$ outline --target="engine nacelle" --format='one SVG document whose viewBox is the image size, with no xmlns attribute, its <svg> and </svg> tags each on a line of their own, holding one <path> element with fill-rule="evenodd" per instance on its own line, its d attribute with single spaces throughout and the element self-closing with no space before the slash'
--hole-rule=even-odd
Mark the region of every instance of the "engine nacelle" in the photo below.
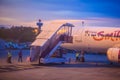
<svg viewBox="0 0 120 80">
<path fill-rule="evenodd" d="M 120 48 L 109 48 L 107 52 L 108 61 L 109 60 L 112 62 L 119 62 L 120 64 Z"/>
</svg>

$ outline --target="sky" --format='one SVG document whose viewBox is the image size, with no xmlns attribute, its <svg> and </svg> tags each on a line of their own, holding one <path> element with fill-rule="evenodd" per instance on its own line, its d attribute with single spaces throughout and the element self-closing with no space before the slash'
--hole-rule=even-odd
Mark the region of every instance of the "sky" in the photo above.
<svg viewBox="0 0 120 80">
<path fill-rule="evenodd" d="M 40 19 L 44 22 L 48 21 L 65 20 L 85 20 L 89 23 L 93 22 L 94 25 L 96 21 L 101 21 L 105 22 L 106 20 L 107 24 L 113 25 L 111 24 L 119 26 L 120 24 L 120 10 L 119 6 L 120 0 L 0 0 L 0 25 L 21 25 L 36 26 L 35 23 Z"/>
</svg>

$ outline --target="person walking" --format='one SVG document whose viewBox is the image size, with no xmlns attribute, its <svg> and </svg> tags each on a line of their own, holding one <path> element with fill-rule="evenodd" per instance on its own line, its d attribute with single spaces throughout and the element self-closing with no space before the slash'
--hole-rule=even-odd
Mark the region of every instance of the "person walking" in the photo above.
<svg viewBox="0 0 120 80">
<path fill-rule="evenodd" d="M 13 63 L 11 61 L 12 55 L 10 51 L 8 51 L 7 62 L 9 63 Z"/>
<path fill-rule="evenodd" d="M 18 62 L 22 62 L 22 50 L 20 50 L 20 52 L 18 54 Z"/>
</svg>

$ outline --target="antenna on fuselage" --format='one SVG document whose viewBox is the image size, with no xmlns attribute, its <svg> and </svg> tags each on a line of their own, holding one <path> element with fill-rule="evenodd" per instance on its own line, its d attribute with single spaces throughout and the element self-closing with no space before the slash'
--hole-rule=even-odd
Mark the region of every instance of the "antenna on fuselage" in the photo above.
<svg viewBox="0 0 120 80">
<path fill-rule="evenodd" d="M 82 21 L 81 33 L 81 35 L 83 34 L 84 28 L 84 21 Z M 81 36 L 80 35 L 80 42 L 84 41 L 83 40 L 83 36 Z"/>
</svg>

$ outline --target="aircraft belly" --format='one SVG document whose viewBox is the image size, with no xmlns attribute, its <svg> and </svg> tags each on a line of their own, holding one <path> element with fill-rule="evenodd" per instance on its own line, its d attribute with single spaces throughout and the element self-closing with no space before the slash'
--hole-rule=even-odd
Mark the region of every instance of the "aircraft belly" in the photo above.
<svg viewBox="0 0 120 80">
<path fill-rule="evenodd" d="M 67 49 L 76 50 L 83 50 L 89 53 L 106 53 L 107 49 L 108 48 L 104 48 L 94 47 L 88 47 L 83 45 L 83 47 L 81 43 L 80 45 L 78 44 L 74 44 L 64 43 L 66 44 L 62 44 L 61 46 Z"/>
</svg>

